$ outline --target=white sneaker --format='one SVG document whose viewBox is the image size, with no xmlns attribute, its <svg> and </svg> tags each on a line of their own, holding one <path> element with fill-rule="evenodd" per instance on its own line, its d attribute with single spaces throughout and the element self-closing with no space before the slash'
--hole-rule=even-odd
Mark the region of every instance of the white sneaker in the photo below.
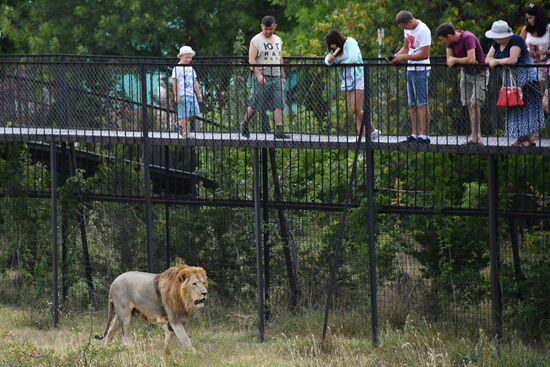
<svg viewBox="0 0 550 367">
<path fill-rule="evenodd" d="M 378 129 L 374 129 L 371 133 L 370 136 L 371 140 L 375 140 L 378 139 L 379 135 L 380 135 L 380 131 Z"/>
</svg>

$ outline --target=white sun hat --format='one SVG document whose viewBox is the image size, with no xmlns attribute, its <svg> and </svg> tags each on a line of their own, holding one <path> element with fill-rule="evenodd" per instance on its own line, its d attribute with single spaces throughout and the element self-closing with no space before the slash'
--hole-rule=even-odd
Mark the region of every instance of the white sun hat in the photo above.
<svg viewBox="0 0 550 367">
<path fill-rule="evenodd" d="M 513 35 L 515 33 L 513 33 L 511 28 L 508 24 L 508 23 L 502 20 L 498 20 L 493 23 L 491 29 L 485 33 L 486 37 L 492 39 L 501 39 L 509 37 Z"/>
<path fill-rule="evenodd" d="M 178 55 L 177 56 L 178 58 L 185 54 L 191 54 L 191 56 L 193 56 L 195 55 L 195 51 L 189 46 L 182 46 L 179 51 Z"/>
</svg>

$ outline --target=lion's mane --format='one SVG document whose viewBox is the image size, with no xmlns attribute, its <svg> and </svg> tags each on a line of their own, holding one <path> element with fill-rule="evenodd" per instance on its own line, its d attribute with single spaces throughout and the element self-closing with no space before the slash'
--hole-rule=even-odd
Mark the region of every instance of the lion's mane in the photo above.
<svg viewBox="0 0 550 367">
<path fill-rule="evenodd" d="M 201 276 L 207 282 L 207 277 L 206 272 L 203 268 L 184 265 L 172 267 L 160 274 L 155 280 L 155 284 L 161 300 L 164 309 L 172 312 L 173 321 L 179 321 L 183 320 L 191 313 L 195 310 L 195 306 L 189 294 L 189 288 L 193 275 Z"/>
</svg>

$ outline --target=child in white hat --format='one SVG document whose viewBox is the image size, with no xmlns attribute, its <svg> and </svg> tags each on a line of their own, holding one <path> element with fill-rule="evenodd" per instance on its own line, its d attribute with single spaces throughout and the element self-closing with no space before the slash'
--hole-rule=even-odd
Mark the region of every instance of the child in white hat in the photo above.
<svg viewBox="0 0 550 367">
<path fill-rule="evenodd" d="M 174 99 L 177 105 L 178 123 L 179 132 L 185 137 L 189 131 L 189 121 L 196 117 L 201 117 L 199 106 L 199 102 L 203 99 L 199 83 L 198 83 L 195 70 L 190 66 L 179 66 L 182 65 L 190 65 L 195 52 L 189 45 L 181 47 L 177 56 L 180 60 L 177 66 L 173 69 L 172 74 Z"/>
</svg>

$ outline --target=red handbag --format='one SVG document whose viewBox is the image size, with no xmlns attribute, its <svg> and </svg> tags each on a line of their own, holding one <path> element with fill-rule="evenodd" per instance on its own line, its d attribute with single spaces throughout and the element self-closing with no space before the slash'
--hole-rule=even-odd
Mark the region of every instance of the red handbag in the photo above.
<svg viewBox="0 0 550 367">
<path fill-rule="evenodd" d="M 510 70 L 510 86 L 505 86 L 506 75 L 506 71 L 504 71 L 503 80 L 503 85 L 500 90 L 499 95 L 497 102 L 497 107 L 510 108 L 522 106 L 524 105 L 523 92 L 521 88 L 516 86 L 515 78 Z"/>
</svg>

